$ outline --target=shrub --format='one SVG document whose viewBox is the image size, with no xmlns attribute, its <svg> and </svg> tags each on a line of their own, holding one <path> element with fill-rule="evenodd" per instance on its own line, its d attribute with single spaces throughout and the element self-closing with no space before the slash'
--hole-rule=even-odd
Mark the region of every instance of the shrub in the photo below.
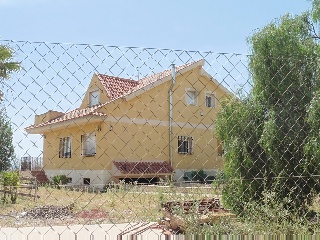
<svg viewBox="0 0 320 240">
<path fill-rule="evenodd" d="M 4 192 L 3 198 L 2 199 L 3 203 L 7 203 L 9 201 L 7 200 L 9 194 L 11 203 L 16 203 L 17 197 L 17 189 L 20 183 L 19 182 L 19 174 L 17 171 L 14 171 L 10 172 L 3 172 L 1 173 L 0 184 L 2 185 Z"/>
<path fill-rule="evenodd" d="M 191 172 L 192 180 L 195 181 L 199 181 L 203 182 L 206 179 L 207 175 L 205 171 L 201 169 L 197 171 L 193 171 Z"/>
<path fill-rule="evenodd" d="M 64 185 L 68 183 L 68 179 L 66 175 L 57 175 L 53 177 L 52 180 L 53 184 L 59 188 L 60 188 L 60 185 Z"/>
</svg>

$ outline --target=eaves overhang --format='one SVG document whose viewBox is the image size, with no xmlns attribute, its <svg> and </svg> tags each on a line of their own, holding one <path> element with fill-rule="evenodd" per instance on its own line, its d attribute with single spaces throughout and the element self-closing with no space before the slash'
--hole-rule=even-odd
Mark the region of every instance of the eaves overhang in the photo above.
<svg viewBox="0 0 320 240">
<path fill-rule="evenodd" d="M 82 126 L 88 124 L 94 123 L 103 122 L 105 118 L 105 116 L 98 116 L 90 115 L 92 116 L 87 116 L 75 119 L 66 120 L 64 121 L 55 123 L 47 124 L 43 126 L 32 126 L 24 129 L 29 134 L 43 134 L 49 132 L 66 129 L 72 127 Z"/>
</svg>

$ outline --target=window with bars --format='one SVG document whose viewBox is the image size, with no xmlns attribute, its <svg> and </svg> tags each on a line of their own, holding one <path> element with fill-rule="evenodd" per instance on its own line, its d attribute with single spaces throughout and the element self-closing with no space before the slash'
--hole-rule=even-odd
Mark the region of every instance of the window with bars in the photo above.
<svg viewBox="0 0 320 240">
<path fill-rule="evenodd" d="M 85 134 L 81 136 L 82 151 L 82 155 L 85 156 L 94 156 L 96 153 L 96 133 L 92 133 L 90 134 Z"/>
<path fill-rule="evenodd" d="M 193 139 L 194 138 L 187 136 L 178 136 L 178 153 L 183 154 L 192 154 L 193 150 L 192 147 L 193 141 L 192 143 Z"/>
<path fill-rule="evenodd" d="M 63 137 L 65 138 L 60 138 L 59 145 L 59 158 L 71 158 L 71 138 L 69 137 Z"/>
</svg>

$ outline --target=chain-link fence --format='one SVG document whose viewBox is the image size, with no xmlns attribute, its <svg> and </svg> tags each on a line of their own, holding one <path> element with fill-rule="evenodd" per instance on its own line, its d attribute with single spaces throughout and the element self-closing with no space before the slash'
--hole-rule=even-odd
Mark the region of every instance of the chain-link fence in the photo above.
<svg viewBox="0 0 320 240">
<path fill-rule="evenodd" d="M 248 67 L 250 56 L 232 54 L 162 49 L 15 41 L 1 41 L 0 44 L 8 46 L 14 51 L 14 60 L 20 62 L 22 68 L 1 85 L 3 111 L 11 122 L 15 155 L 8 157 L 12 170 L 19 170 L 19 180 L 15 184 L 1 183 L 0 239 L 70 239 L 125 239 L 129 236 L 143 236 L 148 239 L 159 239 L 171 234 L 242 234 L 267 233 L 270 228 L 279 233 L 285 229 L 295 230 L 300 229 L 302 233 L 318 231 L 318 210 L 317 137 L 317 124 L 312 130 L 310 103 L 315 102 L 313 110 L 317 108 L 316 94 L 311 85 L 307 87 L 311 96 L 305 96 L 303 88 L 306 78 L 301 72 L 309 70 L 301 62 L 289 66 L 293 61 L 284 62 L 279 70 L 267 69 L 279 85 L 273 86 L 269 83 L 271 93 L 265 89 L 258 94 Z M 7 172 L 2 172 L 2 179 L 15 179 Z M 310 212 L 298 207 L 291 202 L 308 206 Z M 277 102 L 264 104 L 262 94 L 266 98 Z M 291 84 L 284 85 L 281 79 L 289 79 Z M 6 149 L 8 142 L 1 142 L 1 148 Z M 287 189 L 285 196 L 279 189 Z M 272 135 L 273 131 L 278 131 L 278 135 Z M 295 85 L 293 79 L 300 79 Z M 310 191 L 302 195 L 306 188 Z M 310 74 L 315 78 L 316 72 Z"/>
</svg>

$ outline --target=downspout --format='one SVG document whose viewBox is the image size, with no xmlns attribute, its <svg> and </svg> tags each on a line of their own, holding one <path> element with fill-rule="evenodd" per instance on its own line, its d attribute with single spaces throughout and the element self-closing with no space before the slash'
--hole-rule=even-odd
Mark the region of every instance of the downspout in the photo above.
<svg viewBox="0 0 320 240">
<path fill-rule="evenodd" d="M 176 64 L 172 64 L 172 79 L 171 84 L 169 90 L 169 151 L 170 165 L 173 169 L 173 132 L 172 128 L 173 122 L 173 101 L 172 97 L 173 93 L 173 88 L 176 80 L 175 65 Z M 171 180 L 173 180 L 172 178 Z"/>
</svg>

